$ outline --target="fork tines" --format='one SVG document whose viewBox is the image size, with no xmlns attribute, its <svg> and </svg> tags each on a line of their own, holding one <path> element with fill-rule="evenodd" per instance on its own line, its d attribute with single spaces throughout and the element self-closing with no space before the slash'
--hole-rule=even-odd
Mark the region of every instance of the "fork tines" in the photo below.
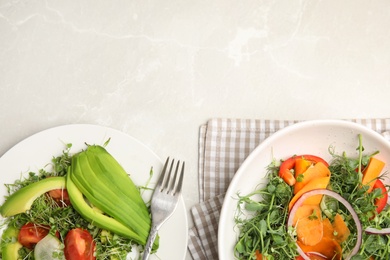
<svg viewBox="0 0 390 260">
<path fill-rule="evenodd" d="M 157 188 L 162 192 L 171 193 L 172 195 L 176 195 L 180 194 L 182 185 L 185 165 L 185 162 L 182 163 L 180 173 L 179 172 L 180 165 L 180 161 L 181 160 L 177 161 L 176 166 L 174 172 L 173 171 L 175 162 L 174 158 L 171 162 L 169 166 L 169 161 L 170 158 L 168 157 L 164 165 L 161 175 L 157 184 Z M 180 174 L 178 181 L 177 180 L 178 174 Z M 169 167 L 169 171 L 167 173 L 167 171 L 168 165 Z M 172 176 L 170 175 L 175 174 Z"/>
</svg>

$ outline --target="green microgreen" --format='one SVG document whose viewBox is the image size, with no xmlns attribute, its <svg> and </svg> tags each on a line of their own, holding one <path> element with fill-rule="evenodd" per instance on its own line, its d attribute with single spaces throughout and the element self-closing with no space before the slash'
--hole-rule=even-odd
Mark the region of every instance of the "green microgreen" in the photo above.
<svg viewBox="0 0 390 260">
<path fill-rule="evenodd" d="M 48 196 L 44 195 L 35 200 L 32 205 L 30 210 L 24 213 L 18 214 L 12 217 L 5 219 L 1 226 L 12 226 L 20 228 L 28 222 L 32 222 L 38 225 L 46 225 L 51 227 L 50 231 L 53 235 L 59 232 L 60 240 L 63 241 L 68 231 L 76 227 L 80 227 L 88 230 L 92 236 L 96 244 L 96 256 L 98 260 L 108 259 L 112 260 L 121 259 L 126 259 L 127 255 L 132 251 L 134 244 L 131 240 L 122 237 L 97 227 L 85 219 L 72 207 L 59 207 L 57 203 Z M 58 156 L 53 157 L 50 164 L 46 165 L 46 167 L 35 172 L 30 172 L 25 176 L 23 176 L 12 184 L 5 184 L 9 195 L 21 188 L 38 181 L 51 176 L 66 176 L 67 170 L 71 163 L 72 154 L 70 152 L 72 144 L 66 144 L 62 153 Z M 20 259 L 27 260 L 33 260 L 34 256 L 33 251 L 23 247 L 19 252 Z M 10 241 L 1 240 L 0 246 Z M 146 184 L 142 189 L 148 189 Z M 104 144 L 107 145 L 110 139 Z"/>
<path fill-rule="evenodd" d="M 292 259 L 297 255 L 296 246 L 291 236 L 291 232 L 285 224 L 288 216 L 288 209 L 283 206 L 289 202 L 293 195 L 292 190 L 282 179 L 278 177 L 278 168 L 274 163 L 267 168 L 268 183 L 260 187 L 256 190 L 248 195 L 242 196 L 238 194 L 238 209 L 235 218 L 236 224 L 240 231 L 239 237 L 235 247 L 235 257 L 239 259 L 255 259 L 256 249 L 269 259 Z"/>
<path fill-rule="evenodd" d="M 287 228 L 286 222 L 288 214 L 288 204 L 293 195 L 292 188 L 286 184 L 278 175 L 279 165 L 274 161 L 267 167 L 266 181 L 250 194 L 244 195 L 237 194 L 238 200 L 235 221 L 239 235 L 234 249 L 235 259 L 255 259 L 257 251 L 269 260 L 284 259 L 293 259 L 298 255 L 295 241 L 296 231 L 293 227 Z M 368 164 L 371 157 L 379 153 L 379 151 L 374 151 L 366 154 L 362 140 L 362 136 L 358 134 L 358 145 L 356 149 L 358 155 L 348 155 L 344 152 L 340 155 L 335 152 L 335 147 L 329 146 L 328 150 L 332 157 L 329 168 L 331 172 L 330 184 L 328 188 L 336 192 L 349 201 L 358 215 L 363 229 L 368 227 L 381 228 L 390 228 L 390 205 L 378 214 L 376 214 L 374 201 L 382 196 L 381 189 L 376 189 L 367 194 L 368 186 L 361 185 L 364 169 Z M 372 257 L 376 259 L 390 259 L 390 235 L 374 235 L 363 232 L 362 245 L 357 255 L 353 256 L 352 260 L 368 259 Z M 320 206 L 323 216 L 332 219 L 337 212 L 343 217 L 352 235 L 342 244 L 343 254 L 348 254 L 356 244 L 356 226 L 346 208 L 335 199 L 324 196 Z M 318 218 L 314 211 L 310 218 Z M 297 176 L 297 182 L 302 181 L 302 176 Z"/>
<path fill-rule="evenodd" d="M 345 153 L 338 155 L 331 151 L 333 159 L 329 168 L 331 172 L 330 189 L 342 195 L 352 206 L 359 217 L 363 230 L 368 227 L 385 228 L 390 226 L 390 207 L 387 206 L 379 215 L 375 211 L 376 207 L 374 203 L 375 199 L 380 198 L 382 194 L 380 189 L 376 189 L 369 193 L 367 193 L 368 186 L 362 186 L 362 180 L 363 172 L 371 157 L 379 153 L 379 151 L 375 151 L 369 154 L 363 153 L 365 151 L 362 140 L 362 136 L 358 134 L 358 147 L 355 149 L 359 152 L 357 157 L 350 156 Z M 368 235 L 363 232 L 362 246 L 358 254 L 351 259 L 367 259 L 372 256 L 376 259 L 390 259 L 390 248 L 383 245 L 390 245 L 390 235 Z M 350 236 L 349 240 L 343 244 L 343 251 L 347 252 L 353 247 L 356 240 L 355 236 Z M 345 218 L 352 234 L 356 233 L 356 227 L 351 219 L 347 214 Z M 336 206 L 339 212 L 346 212 L 344 207 L 333 200 L 333 210 Z M 371 244 L 374 240 L 376 244 Z M 373 246 L 376 250 L 371 250 Z"/>
</svg>

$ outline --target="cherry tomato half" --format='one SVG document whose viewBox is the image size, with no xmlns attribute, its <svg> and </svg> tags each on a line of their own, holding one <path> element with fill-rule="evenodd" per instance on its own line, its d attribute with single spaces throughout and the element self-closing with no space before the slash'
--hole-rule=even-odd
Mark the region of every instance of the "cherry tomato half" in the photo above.
<svg viewBox="0 0 390 260">
<path fill-rule="evenodd" d="M 37 225 L 33 223 L 27 223 L 21 227 L 18 237 L 18 239 L 19 243 L 28 248 L 31 249 L 50 232 L 50 227 L 48 226 Z"/>
<path fill-rule="evenodd" d="M 97 258 L 94 255 L 95 247 L 95 243 L 91 235 L 86 229 L 76 228 L 69 231 L 66 236 L 64 242 L 65 246 L 64 251 L 65 256 L 67 260 L 93 260 Z"/>
<path fill-rule="evenodd" d="M 66 207 L 70 205 L 71 204 L 70 200 L 69 195 L 66 189 L 55 189 L 48 192 L 47 191 L 47 195 L 51 197 L 57 204 L 58 206 L 62 207 Z"/>
</svg>

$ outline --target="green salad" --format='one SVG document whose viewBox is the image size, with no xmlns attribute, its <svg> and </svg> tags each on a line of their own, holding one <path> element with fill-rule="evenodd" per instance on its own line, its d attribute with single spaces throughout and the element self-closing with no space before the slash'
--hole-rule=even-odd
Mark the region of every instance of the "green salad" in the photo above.
<svg viewBox="0 0 390 260">
<path fill-rule="evenodd" d="M 3 232 L 0 245 L 2 260 L 27 259 L 123 259 L 136 248 L 142 251 L 147 239 L 151 224 L 149 205 L 142 200 L 141 189 L 149 189 L 145 187 L 137 187 L 126 172 L 103 146 L 93 145 L 86 145 L 85 149 L 74 154 L 70 153 L 72 145 L 68 144 L 60 156 L 52 157 L 50 170 L 41 169 L 37 172 L 32 172 L 11 184 L 5 184 L 8 194 L 0 208 L 0 213 L 5 218 L 1 226 Z M 158 238 L 153 247 L 154 253 L 158 248 Z"/>
<path fill-rule="evenodd" d="M 355 260 L 366 259 L 374 260 L 385 259 L 390 259 L 390 208 L 387 203 L 389 187 L 385 181 L 387 173 L 383 171 L 384 163 L 376 157 L 380 151 L 375 151 L 369 154 L 365 152 L 362 142 L 362 137 L 358 135 L 357 158 L 351 158 L 345 153 L 337 154 L 334 147 L 327 148 L 332 158 L 328 163 L 321 158 L 314 155 L 294 155 L 290 158 L 271 162 L 267 168 L 267 184 L 259 184 L 259 188 L 248 194 L 243 195 L 238 194 L 238 208 L 235 219 L 239 234 L 234 250 L 236 259 L 351 259 Z"/>
</svg>

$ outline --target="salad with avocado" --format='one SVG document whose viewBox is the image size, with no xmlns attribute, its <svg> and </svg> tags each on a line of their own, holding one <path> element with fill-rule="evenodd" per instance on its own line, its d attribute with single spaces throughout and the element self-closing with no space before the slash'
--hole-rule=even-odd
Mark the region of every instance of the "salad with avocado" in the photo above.
<svg viewBox="0 0 390 260">
<path fill-rule="evenodd" d="M 139 189 L 147 187 L 137 187 L 126 172 L 118 162 L 106 149 L 107 141 L 104 146 L 96 145 L 86 145 L 85 149 L 74 154 L 70 152 L 71 144 L 66 145 L 61 155 L 53 157 L 51 163 L 51 170 L 41 169 L 37 172 L 31 172 L 14 183 L 6 184 L 7 194 L 5 201 L 0 207 L 0 214 L 4 219 L 0 226 L 3 230 L 0 245 L 0 255 L 3 260 L 30 259 L 42 260 L 49 259 L 77 259 L 81 260 L 92 259 L 126 259 L 127 255 L 136 248 L 141 252 L 146 243 L 151 225 L 149 203 L 144 203 Z M 154 252 L 158 250 L 159 244 L 158 238 L 153 247 Z"/>
</svg>

